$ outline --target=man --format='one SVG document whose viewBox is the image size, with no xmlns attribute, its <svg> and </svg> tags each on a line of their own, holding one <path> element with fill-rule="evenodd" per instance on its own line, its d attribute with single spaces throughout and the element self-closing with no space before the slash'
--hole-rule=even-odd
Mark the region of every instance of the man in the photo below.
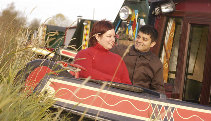
<svg viewBox="0 0 211 121">
<path fill-rule="evenodd" d="M 134 45 L 132 45 L 129 49 L 129 50 L 123 58 L 128 70 L 131 82 L 132 80 L 133 85 L 151 89 L 159 92 L 164 93 L 163 71 L 163 67 L 161 62 L 159 58 L 149 50 L 156 44 L 156 39 L 157 41 L 158 34 L 157 30 L 153 28 L 154 27 L 147 25 L 143 25 L 139 30 L 136 40 L 134 41 Z M 126 50 L 129 47 L 122 45 L 117 45 L 112 48 L 111 51 L 122 56 L 124 55 Z"/>
</svg>

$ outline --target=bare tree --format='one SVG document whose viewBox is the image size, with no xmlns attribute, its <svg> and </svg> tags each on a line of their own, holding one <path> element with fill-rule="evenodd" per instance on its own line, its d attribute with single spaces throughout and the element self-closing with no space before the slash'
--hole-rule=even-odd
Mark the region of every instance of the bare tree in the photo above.
<svg viewBox="0 0 211 121">
<path fill-rule="evenodd" d="M 20 28 L 20 27 L 25 25 L 26 23 L 26 18 L 20 15 L 22 14 L 20 12 L 15 10 L 15 8 L 14 3 L 10 3 L 12 4 L 9 4 L 7 8 L 0 13 L 1 28 L 2 27 L 12 27 L 16 32 L 16 29 Z"/>
<path fill-rule="evenodd" d="M 38 30 L 38 29 L 40 25 L 40 20 L 36 19 L 33 19 L 30 24 L 29 27 L 31 31 Z"/>
<path fill-rule="evenodd" d="M 63 14 L 59 13 L 60 14 L 57 14 L 47 21 L 47 24 L 51 25 L 60 26 L 66 27 L 70 25 L 71 23 L 71 21 L 66 18 Z"/>
<path fill-rule="evenodd" d="M 15 8 L 14 3 L 12 3 L 8 5 L 8 7 L 1 12 L 0 13 L 0 46 L 0 53 L 2 53 L 2 51 L 9 51 L 11 49 L 15 49 L 12 47 L 6 45 L 12 45 L 10 46 L 16 45 L 18 41 L 15 41 L 18 36 L 16 35 L 21 34 L 22 34 L 24 29 L 25 29 L 26 21 L 26 17 L 23 17 L 23 16 L 19 11 L 15 10 Z"/>
</svg>

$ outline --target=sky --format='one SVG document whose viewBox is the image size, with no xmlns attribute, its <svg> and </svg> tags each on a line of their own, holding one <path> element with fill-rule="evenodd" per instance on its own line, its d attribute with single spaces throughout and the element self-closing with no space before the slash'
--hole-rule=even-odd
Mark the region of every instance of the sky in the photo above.
<svg viewBox="0 0 211 121">
<path fill-rule="evenodd" d="M 66 18 L 74 22 L 77 18 L 77 16 L 82 16 L 82 18 L 87 19 L 91 19 L 100 20 L 104 19 L 108 20 L 113 21 L 118 13 L 118 12 L 124 1 L 125 0 L 0 0 L 0 12 L 4 10 L 9 4 L 13 2 L 15 6 L 15 10 L 17 10 L 21 12 L 26 17 L 27 17 L 28 22 L 36 18 L 42 22 L 46 21 L 46 20 L 55 15 L 59 13 L 63 14 Z"/>
</svg>

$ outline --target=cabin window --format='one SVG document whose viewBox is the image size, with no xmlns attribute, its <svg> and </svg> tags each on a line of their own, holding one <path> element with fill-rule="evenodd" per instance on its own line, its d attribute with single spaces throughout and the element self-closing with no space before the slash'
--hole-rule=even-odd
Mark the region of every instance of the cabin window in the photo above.
<svg viewBox="0 0 211 121">
<path fill-rule="evenodd" d="M 190 24 L 189 43 L 188 42 L 187 58 L 186 65 L 185 80 L 184 87 L 183 100 L 184 100 L 192 102 L 199 102 L 199 100 L 201 89 L 203 78 L 204 66 L 205 60 L 206 48 L 208 37 L 208 29 L 209 31 L 208 25 L 202 25 L 194 24 Z"/>
<path fill-rule="evenodd" d="M 163 41 L 162 47 L 161 54 L 160 58 L 163 64 L 163 72 L 164 82 L 169 84 L 172 85 L 174 84 L 175 76 L 177 64 L 178 51 L 179 47 L 179 42 L 181 34 L 181 27 L 182 19 L 180 18 L 168 18 L 167 21 L 168 21 L 166 26 Z"/>
</svg>

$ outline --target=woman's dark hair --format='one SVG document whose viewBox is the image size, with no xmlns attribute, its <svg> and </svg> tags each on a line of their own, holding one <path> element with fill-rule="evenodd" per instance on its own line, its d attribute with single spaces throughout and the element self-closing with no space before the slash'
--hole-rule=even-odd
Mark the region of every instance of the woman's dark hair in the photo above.
<svg viewBox="0 0 211 121">
<path fill-rule="evenodd" d="M 97 42 L 97 40 L 95 36 L 95 35 L 99 34 L 97 35 L 102 35 L 108 31 L 109 30 L 114 29 L 114 27 L 112 23 L 108 21 L 104 20 L 100 20 L 102 21 L 99 21 L 95 23 L 94 24 L 91 31 L 90 35 L 89 44 L 90 47 L 95 45 Z"/>
<path fill-rule="evenodd" d="M 143 25 L 145 26 L 141 26 L 141 29 L 140 27 L 139 32 L 141 32 L 145 34 L 150 35 L 150 36 L 152 40 L 152 41 L 156 41 L 158 37 L 158 32 L 157 31 L 153 26 L 149 25 Z"/>
</svg>

